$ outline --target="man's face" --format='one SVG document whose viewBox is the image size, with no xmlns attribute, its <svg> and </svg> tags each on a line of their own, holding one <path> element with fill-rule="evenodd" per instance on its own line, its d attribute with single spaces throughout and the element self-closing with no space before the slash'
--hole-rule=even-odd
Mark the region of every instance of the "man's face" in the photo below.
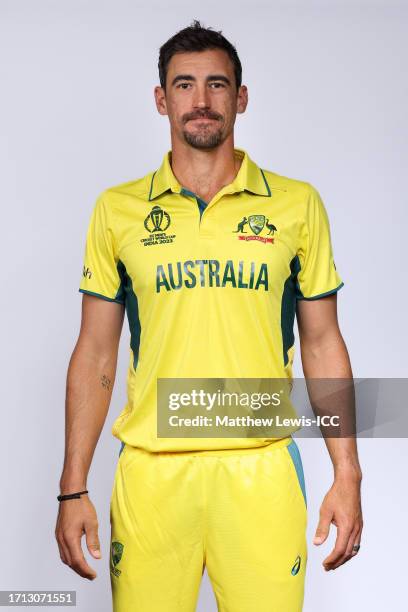
<svg viewBox="0 0 408 612">
<path fill-rule="evenodd" d="M 168 115 L 173 136 L 195 148 L 205 150 L 213 149 L 220 145 L 232 132 L 237 112 L 243 113 L 247 104 L 247 91 L 245 86 L 241 86 L 237 92 L 233 65 L 227 53 L 219 48 L 200 52 L 178 53 L 171 58 L 168 67 L 165 92 L 160 86 L 155 88 L 156 105 L 160 114 Z"/>
</svg>

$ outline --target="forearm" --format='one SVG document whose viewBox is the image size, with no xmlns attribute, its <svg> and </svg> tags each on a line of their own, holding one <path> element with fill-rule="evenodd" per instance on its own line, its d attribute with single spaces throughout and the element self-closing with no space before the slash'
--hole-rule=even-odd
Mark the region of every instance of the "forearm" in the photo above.
<svg viewBox="0 0 408 612">
<path fill-rule="evenodd" d="M 64 464 L 60 482 L 61 493 L 64 494 L 85 489 L 89 470 L 95 448 L 106 418 L 109 407 L 116 370 L 117 354 L 111 353 L 105 356 L 100 355 L 89 347 L 84 346 L 79 342 L 76 347 L 71 358 L 67 374 L 65 420 L 65 449 Z"/>
<path fill-rule="evenodd" d="M 304 332 L 301 336 L 301 357 L 303 370 L 306 378 L 319 379 L 341 378 L 346 379 L 351 379 L 353 375 L 346 345 L 338 328 L 335 328 L 312 340 Z"/>
<path fill-rule="evenodd" d="M 335 381 L 330 384 L 330 379 L 339 379 L 352 380 L 353 376 L 348 351 L 339 330 L 334 330 L 313 344 L 305 341 L 302 347 L 302 361 L 305 377 L 314 381 L 308 385 L 312 406 L 315 405 L 313 387 L 317 396 L 322 395 L 325 382 L 334 391 L 336 390 Z M 333 464 L 335 478 L 343 478 L 361 480 L 361 469 L 359 464 L 356 440 L 354 436 L 340 437 L 332 437 L 326 436 L 325 442 Z M 344 403 L 339 405 L 339 413 L 343 419 L 348 431 L 354 431 L 355 423 L 350 422 L 355 419 L 354 400 L 354 395 L 349 387 L 337 392 L 337 398 L 344 397 Z M 323 401 L 323 412 L 325 412 Z M 334 399 L 329 400 L 334 403 Z"/>
</svg>

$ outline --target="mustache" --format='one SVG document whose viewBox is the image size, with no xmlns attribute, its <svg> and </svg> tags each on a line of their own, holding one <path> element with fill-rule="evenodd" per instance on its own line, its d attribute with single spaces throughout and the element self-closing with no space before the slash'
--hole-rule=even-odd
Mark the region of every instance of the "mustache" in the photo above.
<svg viewBox="0 0 408 612">
<path fill-rule="evenodd" d="M 183 115 L 183 123 L 185 123 L 191 120 L 202 118 L 204 118 L 216 120 L 222 120 L 223 116 L 218 113 L 208 110 L 206 111 L 196 111 Z"/>
</svg>

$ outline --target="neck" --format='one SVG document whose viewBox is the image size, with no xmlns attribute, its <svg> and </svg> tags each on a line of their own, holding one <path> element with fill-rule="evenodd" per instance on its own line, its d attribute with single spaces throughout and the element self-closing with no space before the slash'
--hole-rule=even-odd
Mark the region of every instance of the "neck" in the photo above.
<svg viewBox="0 0 408 612">
<path fill-rule="evenodd" d="M 225 186 L 233 181 L 241 165 L 241 160 L 234 155 L 234 144 L 232 135 L 218 147 L 209 151 L 195 149 L 183 142 L 172 139 L 171 165 L 174 174 L 180 184 L 197 195 L 207 203 Z"/>
</svg>

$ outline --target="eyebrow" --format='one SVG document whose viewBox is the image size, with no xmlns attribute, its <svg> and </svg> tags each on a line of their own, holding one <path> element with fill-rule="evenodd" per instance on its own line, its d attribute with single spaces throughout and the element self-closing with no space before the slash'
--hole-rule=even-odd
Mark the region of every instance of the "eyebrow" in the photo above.
<svg viewBox="0 0 408 612">
<path fill-rule="evenodd" d="M 206 79 L 207 82 L 212 81 L 220 81 L 224 82 L 229 85 L 231 84 L 230 80 L 224 75 L 219 75 L 215 74 L 213 75 L 209 75 Z M 182 75 L 177 75 L 173 80 L 171 84 L 174 85 L 179 81 L 196 81 L 196 79 L 193 75 L 185 74 L 186 75 L 180 74 Z"/>
</svg>

